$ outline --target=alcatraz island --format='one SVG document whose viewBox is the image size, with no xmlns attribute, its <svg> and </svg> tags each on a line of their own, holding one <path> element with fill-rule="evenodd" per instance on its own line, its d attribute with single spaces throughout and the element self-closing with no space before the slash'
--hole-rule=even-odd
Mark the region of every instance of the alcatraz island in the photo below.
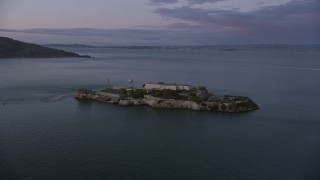
<svg viewBox="0 0 320 180">
<path fill-rule="evenodd" d="M 208 92 L 207 88 L 203 86 L 192 87 L 191 85 L 177 84 L 166 84 L 162 82 L 156 83 L 146 83 L 140 88 L 129 87 L 125 88 L 121 87 L 108 87 L 100 91 L 96 91 L 85 89 L 79 89 L 75 97 L 77 100 L 94 101 L 116 104 L 122 106 L 149 106 L 153 108 L 182 109 L 200 111 L 227 112 L 246 112 L 255 110 L 259 108 L 249 97 L 225 95 L 223 96 L 218 96 Z"/>
</svg>

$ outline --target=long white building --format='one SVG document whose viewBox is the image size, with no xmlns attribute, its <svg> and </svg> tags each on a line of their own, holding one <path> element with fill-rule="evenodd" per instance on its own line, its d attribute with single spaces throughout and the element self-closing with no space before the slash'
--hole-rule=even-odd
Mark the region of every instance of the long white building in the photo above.
<svg viewBox="0 0 320 180">
<path fill-rule="evenodd" d="M 158 90 L 167 90 L 165 89 L 172 90 L 191 90 L 191 86 L 189 85 L 173 84 L 156 83 L 147 83 L 143 85 L 143 88 L 149 90 L 153 90 L 151 89 Z"/>
</svg>

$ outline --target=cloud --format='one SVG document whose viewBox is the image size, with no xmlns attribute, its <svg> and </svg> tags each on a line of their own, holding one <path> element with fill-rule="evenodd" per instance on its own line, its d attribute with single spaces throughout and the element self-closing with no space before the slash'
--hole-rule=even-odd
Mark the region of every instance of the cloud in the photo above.
<svg viewBox="0 0 320 180">
<path fill-rule="evenodd" d="M 150 3 L 153 5 L 168 4 L 173 4 L 178 3 L 178 0 L 150 0 Z"/>
<path fill-rule="evenodd" d="M 226 1 L 224 0 L 184 0 L 190 5 L 200 4 L 209 3 L 214 3 L 220 1 Z M 179 3 L 179 0 L 149 0 L 151 2 L 149 3 L 153 5 L 168 4 L 172 4 Z"/>
<path fill-rule="evenodd" d="M 178 20 L 170 24 L 162 26 L 138 26 L 134 28 L 120 29 L 37 29 L 21 30 L 17 31 L 13 30 L 0 30 L 0 34 L 5 33 L 11 33 L 13 38 L 17 37 L 17 33 L 27 33 L 31 36 L 46 36 L 55 37 L 44 43 L 60 43 L 56 40 L 64 41 L 62 43 L 82 43 L 96 45 L 135 45 L 198 45 L 221 44 L 228 44 L 279 43 L 283 44 L 320 43 L 320 2 L 317 0 L 293 0 L 288 3 L 273 6 L 269 6 L 245 12 L 231 9 L 205 9 L 188 5 L 170 8 L 163 6 L 156 6 L 155 12 L 168 19 Z"/>
<path fill-rule="evenodd" d="M 187 21 L 199 23 L 204 23 L 209 25 L 234 26 L 243 26 L 264 24 L 268 23 L 272 24 L 283 23 L 300 23 L 295 21 L 295 18 L 305 18 L 307 17 L 314 21 L 319 20 L 319 3 L 315 0 L 309 0 L 305 1 L 296 1 L 282 5 L 269 7 L 250 12 L 242 12 L 234 10 L 225 10 L 193 8 L 188 6 L 173 8 L 159 8 L 155 10 L 155 12 L 165 17 L 173 18 L 182 20 Z"/>
<path fill-rule="evenodd" d="M 224 0 L 187 0 L 190 5 L 199 4 L 210 3 L 214 3 L 220 1 L 226 1 Z"/>
<path fill-rule="evenodd" d="M 257 39 L 264 40 L 271 40 L 269 39 L 279 40 L 279 37 L 283 42 L 286 37 L 288 41 L 292 41 L 295 37 L 297 41 L 301 41 L 304 38 L 309 41 L 313 38 L 319 38 L 320 26 L 320 2 L 317 0 L 294 0 L 288 3 L 276 6 L 271 6 L 262 8 L 248 12 L 243 12 L 235 10 L 208 9 L 194 8 L 191 6 L 187 6 L 172 8 L 161 7 L 156 9 L 155 12 L 167 18 L 177 19 L 186 22 L 198 24 L 204 26 L 210 27 L 214 29 L 223 29 L 226 36 L 229 33 L 237 33 L 241 37 L 250 37 L 251 40 L 255 35 Z"/>
</svg>

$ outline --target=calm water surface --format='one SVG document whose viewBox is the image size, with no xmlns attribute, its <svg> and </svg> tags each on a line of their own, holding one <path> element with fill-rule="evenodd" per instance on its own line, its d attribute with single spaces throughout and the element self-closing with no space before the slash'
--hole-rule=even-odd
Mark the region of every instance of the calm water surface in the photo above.
<svg viewBox="0 0 320 180">
<path fill-rule="evenodd" d="M 67 49 L 83 54 L 89 54 L 96 57 L 91 59 L 73 58 L 51 59 L 0 59 L 0 179 L 28 180 L 63 179 L 203 179 L 320 179 L 320 52 L 232 52 L 116 49 Z M 134 78 L 134 86 L 140 86 L 145 82 L 163 82 L 195 84 L 199 80 L 200 84 L 206 85 L 210 91 L 220 95 L 228 94 L 249 96 L 262 108 L 254 112 L 235 114 L 154 109 L 147 107 L 120 107 L 108 104 L 81 102 L 74 100 L 73 96 L 78 88 L 83 87 L 97 89 L 105 87 L 109 78 L 113 85 L 126 86 L 129 78 Z"/>
</svg>

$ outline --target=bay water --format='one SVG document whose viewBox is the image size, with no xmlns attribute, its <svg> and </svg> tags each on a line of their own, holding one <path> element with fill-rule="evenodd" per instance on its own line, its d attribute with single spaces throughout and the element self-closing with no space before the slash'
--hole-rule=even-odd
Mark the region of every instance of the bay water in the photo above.
<svg viewBox="0 0 320 180">
<path fill-rule="evenodd" d="M 22 179 L 26 180 L 61 179 L 225 179 L 320 179 L 320 52 L 225 51 L 144 49 L 63 48 L 67 50 L 96 57 L 94 58 L 32 58 L 0 59 L 0 179 Z M 248 96 L 258 104 L 260 109 L 252 112 L 242 113 L 222 113 L 156 109 L 148 107 L 120 107 L 115 105 L 92 102 L 83 102 L 73 99 L 78 88 L 101 89 L 107 87 L 108 79 L 113 86 L 128 86 L 128 79 L 133 79 L 134 87 L 139 87 L 148 82 L 159 82 L 204 85 L 213 93 L 219 95 L 226 94 Z"/>
</svg>

